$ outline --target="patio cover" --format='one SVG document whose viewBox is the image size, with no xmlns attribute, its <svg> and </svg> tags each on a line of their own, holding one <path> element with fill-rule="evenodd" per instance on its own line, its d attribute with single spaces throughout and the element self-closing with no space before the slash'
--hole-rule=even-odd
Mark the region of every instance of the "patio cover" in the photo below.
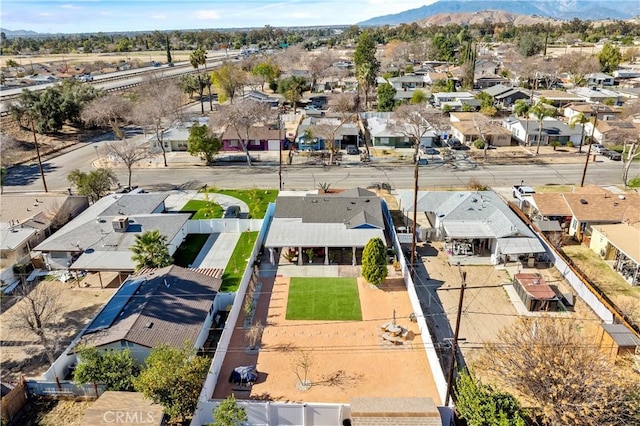
<svg viewBox="0 0 640 426">
<path fill-rule="evenodd" d="M 530 253 L 538 253 L 546 251 L 538 239 L 534 238 L 529 238 L 516 237 L 512 238 L 501 238 L 497 239 L 497 245 L 500 253 L 508 255 Z"/>
<path fill-rule="evenodd" d="M 289 247 L 364 247 L 371 238 L 377 237 L 385 241 L 384 232 L 382 229 L 373 229 L 369 228 L 359 229 L 347 229 L 344 223 L 303 223 L 301 219 L 297 218 L 274 218 L 271 224 L 265 244 L 266 248 Z"/>
<path fill-rule="evenodd" d="M 493 238 L 494 234 L 488 227 L 480 222 L 455 222 L 447 221 L 443 224 L 446 234 L 446 236 L 453 239 L 459 239 L 463 238 L 467 239 L 480 238 Z"/>
</svg>

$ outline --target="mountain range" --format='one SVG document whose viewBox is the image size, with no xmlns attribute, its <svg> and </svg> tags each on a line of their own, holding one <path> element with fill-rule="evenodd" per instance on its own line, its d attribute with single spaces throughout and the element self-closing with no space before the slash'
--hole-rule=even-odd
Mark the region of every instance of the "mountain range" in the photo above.
<svg viewBox="0 0 640 426">
<path fill-rule="evenodd" d="M 399 13 L 372 18 L 356 24 L 362 26 L 371 26 L 394 25 L 405 23 L 410 23 L 430 17 L 434 15 L 452 13 L 469 13 L 487 10 L 498 10 L 521 15 L 533 15 L 565 20 L 576 18 L 583 20 L 628 19 L 640 15 L 640 1 L 632 0 L 605 1 L 597 0 L 538 0 L 531 1 L 491 0 L 487 1 L 481 0 L 440 0 L 434 3 Z"/>
</svg>

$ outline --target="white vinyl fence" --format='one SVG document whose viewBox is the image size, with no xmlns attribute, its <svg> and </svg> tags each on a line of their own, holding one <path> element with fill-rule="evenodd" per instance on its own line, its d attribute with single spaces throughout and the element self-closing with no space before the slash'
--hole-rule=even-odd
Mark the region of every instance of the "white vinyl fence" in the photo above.
<svg viewBox="0 0 640 426">
<path fill-rule="evenodd" d="M 221 233 L 225 232 L 230 233 L 237 233 L 259 231 L 262 227 L 263 219 L 210 219 L 188 220 L 187 231 L 188 234 L 204 234 Z"/>
</svg>

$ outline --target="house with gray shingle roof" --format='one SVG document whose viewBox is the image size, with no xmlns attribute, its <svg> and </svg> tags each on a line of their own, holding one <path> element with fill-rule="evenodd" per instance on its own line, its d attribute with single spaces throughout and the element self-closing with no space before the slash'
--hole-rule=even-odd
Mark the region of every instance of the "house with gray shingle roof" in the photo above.
<svg viewBox="0 0 640 426">
<path fill-rule="evenodd" d="M 130 248 L 135 242 L 135 237 L 146 231 L 157 230 L 167 238 L 169 252 L 171 256 L 186 236 L 189 214 L 164 214 L 165 208 L 164 203 L 167 193 L 132 193 L 130 194 L 114 194 L 103 197 L 37 246 L 34 250 L 42 252 L 45 263 L 49 269 L 60 269 L 83 270 L 95 272 L 106 271 L 124 272 L 134 270 L 136 265 L 131 258 L 132 254 Z"/>
<path fill-rule="evenodd" d="M 326 265 L 332 263 L 356 265 L 360 263 L 362 250 L 369 240 L 376 237 L 386 241 L 382 201 L 373 193 L 361 188 L 355 188 L 350 190 L 336 193 L 316 194 L 308 194 L 300 196 L 282 196 L 277 198 L 275 212 L 264 246 L 270 250 L 272 264 L 276 258 L 276 253 L 283 251 L 293 253 L 298 263 L 302 265 L 304 256 L 309 261 L 308 251 L 312 250 L 318 258 L 317 262 Z"/>
<path fill-rule="evenodd" d="M 522 257 L 526 257 L 545 252 L 544 247 L 535 234 L 507 205 L 497 194 L 491 191 L 428 192 L 419 191 L 416 206 L 418 214 L 423 214 L 429 226 L 422 229 L 420 233 L 427 240 L 444 240 L 447 253 L 458 261 L 462 260 L 466 263 L 483 262 L 490 261 L 493 265 L 505 261 L 516 261 Z M 413 191 L 405 190 L 398 192 L 399 201 L 405 212 L 413 212 L 414 200 Z"/>
<path fill-rule="evenodd" d="M 115 350 L 130 349 L 132 356 L 142 364 L 153 347 L 161 345 L 182 348 L 187 342 L 197 350 L 202 348 L 208 336 L 213 320 L 220 310 L 224 310 L 218 294 L 222 282 L 221 278 L 211 277 L 194 270 L 172 265 L 164 268 L 148 270 L 144 273 L 132 276 L 128 279 L 124 283 L 92 320 L 79 337 L 72 344 L 69 356 L 75 356 L 73 351 L 79 344 L 96 347 L 102 350 Z"/>
</svg>

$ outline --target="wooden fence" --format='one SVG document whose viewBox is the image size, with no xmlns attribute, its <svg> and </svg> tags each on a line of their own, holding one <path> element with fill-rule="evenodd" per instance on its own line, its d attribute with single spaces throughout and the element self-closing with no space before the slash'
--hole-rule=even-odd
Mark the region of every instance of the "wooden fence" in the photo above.
<svg viewBox="0 0 640 426">
<path fill-rule="evenodd" d="M 1 416 L 3 424 L 10 422 L 25 404 L 28 399 L 26 384 L 23 380 L 18 385 L 13 388 L 8 394 L 1 398 Z"/>
</svg>

